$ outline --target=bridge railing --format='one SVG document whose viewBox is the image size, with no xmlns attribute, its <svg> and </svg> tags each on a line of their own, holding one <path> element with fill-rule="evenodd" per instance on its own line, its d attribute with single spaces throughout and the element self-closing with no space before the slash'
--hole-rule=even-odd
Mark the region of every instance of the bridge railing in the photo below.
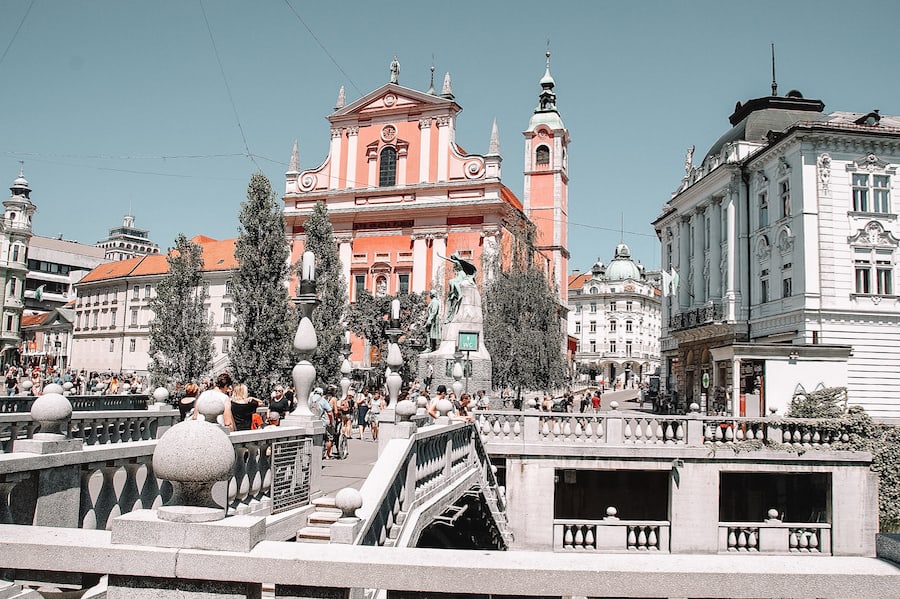
<svg viewBox="0 0 900 599">
<path fill-rule="evenodd" d="M 149 394 L 116 394 L 112 395 L 67 395 L 74 411 L 132 410 L 141 410 L 146 409 L 152 403 Z M 30 395 L 0 396 L 0 413 L 28 413 L 37 397 Z"/>
<path fill-rule="evenodd" d="M 396 437 L 388 442 L 361 490 L 363 506 L 355 512 L 362 522 L 356 538 L 357 545 L 392 546 L 396 545 L 412 511 L 464 480 L 478 479 L 478 485 L 502 530 L 505 526 L 504 501 L 485 449 L 473 423 L 438 424 L 419 428 L 415 422 L 406 423 L 408 438 Z"/>
<path fill-rule="evenodd" d="M 669 445 L 694 446 L 738 445 L 752 443 L 782 444 L 806 448 L 828 448 L 837 443 L 847 441 L 850 437 L 840 420 L 800 419 L 776 417 L 765 418 L 702 416 L 698 414 L 676 415 L 644 415 L 615 411 L 588 413 L 550 413 L 533 410 L 518 412 L 488 410 L 475 412 L 476 423 L 485 442 L 490 445 L 545 444 L 637 446 Z"/>
<path fill-rule="evenodd" d="M 180 420 L 178 410 L 150 411 L 146 409 L 120 409 L 122 410 L 74 411 L 68 425 L 68 437 L 82 439 L 86 445 L 103 445 L 155 439 Z M 34 433 L 40 432 L 40 425 L 32 420 L 29 412 L 23 413 L 0 413 L 0 447 L 3 453 L 13 452 L 17 439 L 33 438 Z"/>
<path fill-rule="evenodd" d="M 124 443 L 85 445 L 82 450 L 55 454 L 9 453 L 0 455 L 0 523 L 107 530 L 114 517 L 139 509 L 152 509 L 164 504 L 172 495 L 172 485 L 154 475 L 152 457 L 158 441 L 151 439 Z M 312 436 L 295 427 L 282 426 L 250 431 L 234 432 L 229 435 L 236 455 L 233 477 L 214 486 L 213 496 L 233 514 L 283 515 L 308 505 L 317 490 L 312 488 L 311 462 L 315 444 Z M 299 523 L 284 528 L 284 538 L 290 538 L 299 527 Z"/>
</svg>

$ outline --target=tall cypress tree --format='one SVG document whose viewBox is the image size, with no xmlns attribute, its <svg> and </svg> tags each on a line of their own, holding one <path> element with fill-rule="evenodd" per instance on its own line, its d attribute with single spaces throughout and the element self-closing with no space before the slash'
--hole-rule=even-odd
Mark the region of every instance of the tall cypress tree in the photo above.
<svg viewBox="0 0 900 599">
<path fill-rule="evenodd" d="M 167 257 L 170 272 L 158 283 L 156 296 L 151 299 L 150 304 L 154 317 L 149 326 L 150 358 L 149 368 L 154 386 L 164 385 L 170 379 L 175 382 L 184 383 L 197 380 L 211 369 L 213 351 L 211 333 L 206 315 L 205 302 L 208 294 L 202 278 L 203 267 L 202 248 L 180 233 L 177 237 L 174 250 L 170 251 Z"/>
<path fill-rule="evenodd" d="M 235 256 L 239 264 L 232 286 L 235 321 L 235 336 L 229 357 L 236 380 L 245 383 L 251 393 L 266 398 L 274 385 L 287 380 L 291 364 L 291 343 L 296 321 L 286 282 L 289 272 L 289 252 L 286 239 L 284 215 L 267 178 L 260 173 L 252 174 L 247 191 L 247 200 L 241 204 L 239 236 L 235 246 Z"/>
<path fill-rule="evenodd" d="M 520 255 L 514 257 L 512 265 L 498 275 L 485 291 L 483 304 L 485 343 L 492 359 L 494 386 L 509 385 L 520 395 L 522 390 L 548 390 L 564 384 L 566 376 L 566 366 L 563 351 L 563 334 L 560 322 L 560 307 L 546 274 Z"/>
<path fill-rule="evenodd" d="M 314 252 L 316 259 L 316 271 L 317 292 L 320 303 L 312 313 L 312 321 L 318 337 L 318 349 L 312 360 L 317 372 L 318 380 L 325 384 L 335 384 L 339 381 L 342 358 L 340 353 L 345 331 L 345 319 L 348 300 L 347 285 L 343 272 L 327 208 L 324 202 L 318 201 L 304 224 L 305 236 L 305 250 Z M 294 268 L 299 271 L 299 263 Z"/>
</svg>

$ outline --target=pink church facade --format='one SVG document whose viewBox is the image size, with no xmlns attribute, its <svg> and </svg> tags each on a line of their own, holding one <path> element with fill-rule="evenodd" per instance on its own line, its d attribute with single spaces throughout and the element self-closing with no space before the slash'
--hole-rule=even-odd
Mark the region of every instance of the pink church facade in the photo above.
<svg viewBox="0 0 900 599">
<path fill-rule="evenodd" d="M 316 168 L 300 169 L 296 143 L 287 174 L 283 202 L 294 262 L 305 248 L 303 224 L 318 200 L 328 207 L 351 302 L 362 287 L 375 295 L 436 290 L 443 294 L 453 268 L 442 257 L 455 253 L 477 265 L 479 285 L 493 276 L 497 264 L 502 264 L 515 237 L 522 240 L 524 231 L 532 233 L 536 259 L 557 287 L 561 305 L 566 305 L 567 239 L 567 174 L 566 151 L 569 138 L 556 109 L 548 57 L 547 71 L 542 81 L 541 101 L 524 133 L 526 140 L 524 202 L 502 182 L 498 130 L 494 125 L 486 154 L 465 153 L 456 142 L 456 121 L 461 110 L 451 91 L 448 73 L 441 93 L 417 91 L 400 85 L 394 72 L 390 82 L 346 105 L 341 91 L 335 111 L 327 117 L 332 128 L 329 155 Z"/>
</svg>

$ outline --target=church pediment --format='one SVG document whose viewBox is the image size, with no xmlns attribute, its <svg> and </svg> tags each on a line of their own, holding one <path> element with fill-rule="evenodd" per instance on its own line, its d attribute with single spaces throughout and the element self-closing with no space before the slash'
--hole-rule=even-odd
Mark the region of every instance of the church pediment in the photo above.
<svg viewBox="0 0 900 599">
<path fill-rule="evenodd" d="M 328 117 L 330 121 L 343 120 L 356 115 L 365 116 L 380 112 L 418 112 L 438 108 L 449 109 L 456 113 L 461 109 L 454 101 L 397 85 L 388 83 L 359 99 L 336 111 Z"/>
</svg>

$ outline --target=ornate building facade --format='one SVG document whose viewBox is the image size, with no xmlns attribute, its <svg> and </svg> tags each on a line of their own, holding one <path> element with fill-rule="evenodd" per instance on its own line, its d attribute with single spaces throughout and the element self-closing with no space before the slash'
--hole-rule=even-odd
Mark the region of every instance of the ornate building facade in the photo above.
<svg viewBox="0 0 900 599">
<path fill-rule="evenodd" d="M 685 176 L 654 224 L 661 243 L 662 261 L 672 292 L 663 303 L 662 350 L 668 390 L 678 392 L 681 407 L 696 401 L 703 411 L 753 416 L 775 411 L 783 414 L 795 390 L 846 385 L 850 403 L 864 406 L 876 419 L 900 419 L 900 372 L 895 368 L 900 355 L 900 298 L 894 284 L 900 236 L 896 206 L 900 157 L 900 118 L 872 112 L 824 112 L 824 104 L 793 91 L 779 97 L 773 81 L 773 95 L 739 103 L 730 118 L 731 128 L 715 143 L 697 167 L 692 164 L 692 148 L 687 155 Z"/>
<path fill-rule="evenodd" d="M 21 323 L 24 305 L 24 295 L 27 266 L 27 247 L 32 235 L 32 218 L 37 208 L 30 200 L 31 189 L 21 169 L 19 175 L 12 183 L 9 199 L 3 202 L 4 212 L 0 225 L 0 278 L 4 291 L 0 296 L 0 357 L 4 364 L 16 363 L 19 359 L 18 352 L 22 343 L 21 330 Z"/>
<path fill-rule="evenodd" d="M 105 257 L 107 261 L 120 260 L 154 254 L 159 254 L 159 246 L 149 238 L 149 231 L 134 227 L 135 219 L 133 215 L 128 214 L 123 219 L 122 225 L 110 228 L 108 238 L 98 242 L 96 246 L 105 250 Z"/>
<path fill-rule="evenodd" d="M 588 273 L 572 273 L 568 283 L 568 298 L 570 311 L 567 333 L 578 341 L 575 357 L 577 377 L 581 382 L 601 383 L 607 386 L 631 386 L 647 380 L 660 367 L 660 350 L 659 343 L 661 320 L 659 272 L 646 272 L 643 266 L 634 262 L 627 244 L 621 243 L 616 246 L 614 258 L 607 266 L 599 258 Z"/>
<path fill-rule="evenodd" d="M 533 244 L 535 256 L 559 289 L 561 306 L 566 302 L 564 279 L 567 267 L 567 147 L 570 139 L 558 112 L 548 57 L 538 104 L 524 133 L 526 139 L 524 203 L 502 182 L 499 135 L 495 122 L 486 154 L 466 153 L 456 142 L 456 120 L 461 109 L 453 94 L 448 73 L 440 93 L 432 86 L 426 93 L 399 85 L 399 64 L 393 63 L 390 82 L 347 105 L 342 87 L 335 111 L 327 117 L 331 125 L 330 155 L 316 168 L 301 169 L 296 142 L 286 177 L 284 204 L 293 262 L 304 250 L 304 222 L 318 200 L 327 203 L 351 302 L 362 288 L 378 296 L 438 289 L 442 296 L 452 273 L 445 258 L 455 253 L 479 267 L 478 282 L 491 278 L 516 238 Z"/>
<path fill-rule="evenodd" d="M 148 374 L 149 352 L 149 325 L 154 316 L 150 306 L 157 285 L 168 273 L 167 257 L 158 253 L 146 256 L 102 264 L 86 275 L 76 286 L 77 296 L 74 306 L 74 331 L 69 366 L 74 369 L 99 372 Z M 231 279 L 237 264 L 233 254 L 236 239 L 218 240 L 196 235 L 191 241 L 201 246 L 205 266 L 201 275 L 208 290 L 207 310 L 213 339 L 213 372 L 224 370 L 228 364 L 228 353 L 234 333 L 231 302 Z"/>
</svg>

